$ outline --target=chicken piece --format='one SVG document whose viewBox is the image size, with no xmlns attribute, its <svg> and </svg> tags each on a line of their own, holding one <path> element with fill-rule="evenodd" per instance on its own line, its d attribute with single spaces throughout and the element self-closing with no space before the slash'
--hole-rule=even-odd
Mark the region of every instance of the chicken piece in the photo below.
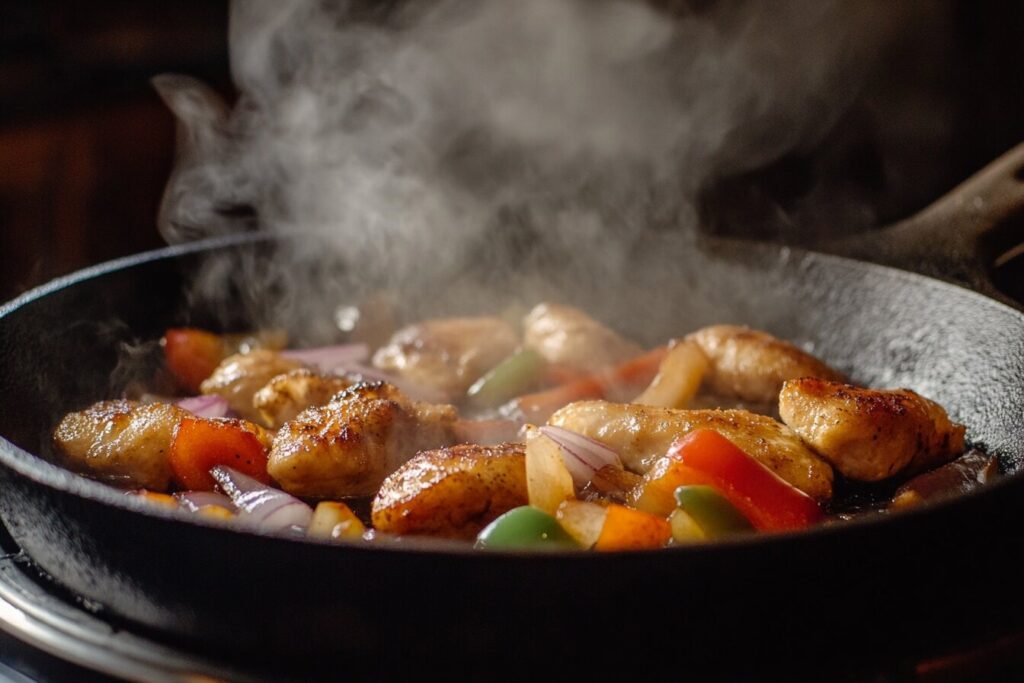
<svg viewBox="0 0 1024 683">
<path fill-rule="evenodd" d="M 387 345 L 377 350 L 373 358 L 373 365 L 382 370 L 394 373 L 415 383 L 440 391 L 448 401 L 457 399 L 483 374 L 513 352 L 518 344 L 517 334 L 510 324 L 498 317 L 466 317 L 429 320 L 403 328 L 394 334 Z"/>
<path fill-rule="evenodd" d="M 125 400 L 101 401 L 83 410 L 66 415 L 55 430 L 53 441 L 55 448 L 65 457 L 72 468 L 92 476 L 121 485 L 160 491 L 167 490 L 171 477 L 168 454 L 177 426 L 188 411 L 167 403 L 142 403 Z"/>
<path fill-rule="evenodd" d="M 354 382 L 343 377 L 322 375 L 306 368 L 300 368 L 274 377 L 253 396 L 253 406 L 260 414 L 264 424 L 272 429 L 277 429 L 307 408 L 324 405 L 330 401 L 333 396 L 351 386 Z"/>
<path fill-rule="evenodd" d="M 464 444 L 419 453 L 385 480 L 372 504 L 372 520 L 375 528 L 384 532 L 399 534 L 417 534 L 452 538 L 473 539 L 488 524 L 504 512 L 528 503 L 525 464 L 525 453 L 523 444 L 504 444 L 496 446 Z"/>
<path fill-rule="evenodd" d="M 671 444 L 693 430 L 705 428 L 717 431 L 792 485 L 819 501 L 831 499 L 833 475 L 831 467 L 806 446 L 792 430 L 769 417 L 741 410 L 687 410 L 593 401 L 581 401 L 566 406 L 550 417 L 549 424 L 565 428 L 597 440 L 617 451 L 627 468 L 640 473 L 646 472 L 654 463 L 666 454 Z"/>
<path fill-rule="evenodd" d="M 244 419 L 263 424 L 263 417 L 253 403 L 254 395 L 272 379 L 277 376 L 302 367 L 300 362 L 288 358 L 274 351 L 262 349 L 242 354 L 236 354 L 225 358 L 209 377 L 201 383 L 200 388 L 202 394 L 216 394 L 224 397 L 232 410 Z"/>
<path fill-rule="evenodd" d="M 819 360 L 789 343 L 764 332 L 736 325 L 717 325 L 703 328 L 685 337 L 698 345 L 711 362 L 705 383 L 713 393 L 751 402 L 775 402 L 784 381 L 801 377 L 816 377 L 829 380 L 842 381 L 843 376 Z"/>
<path fill-rule="evenodd" d="M 965 447 L 965 427 L 950 421 L 942 407 L 910 390 L 874 390 L 811 378 L 786 381 L 780 395 L 780 414 L 784 422 L 800 435 L 810 446 L 844 475 L 860 481 L 877 481 L 902 473 L 919 472 L 948 461 L 962 453 Z"/>
<path fill-rule="evenodd" d="M 643 348 L 625 339 L 615 332 L 576 308 L 550 303 L 540 303 L 524 319 L 524 339 L 526 346 L 535 350 L 549 362 L 579 372 L 590 373 L 643 354 Z"/>
<path fill-rule="evenodd" d="M 393 386 L 384 383 L 354 385 L 336 396 L 326 405 L 307 409 L 281 427 L 275 438 L 269 455 L 268 472 L 285 490 L 295 495 L 322 498 L 369 495 L 376 491 L 383 480 L 420 450 L 442 447 L 452 442 L 452 428 L 457 416 L 454 406 L 412 402 Z"/>
</svg>

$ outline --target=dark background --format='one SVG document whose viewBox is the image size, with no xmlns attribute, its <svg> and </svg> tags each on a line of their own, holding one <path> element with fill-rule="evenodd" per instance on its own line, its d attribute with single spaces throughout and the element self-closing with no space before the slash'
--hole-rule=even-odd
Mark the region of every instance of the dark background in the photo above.
<svg viewBox="0 0 1024 683">
<path fill-rule="evenodd" d="M 0 300 L 82 266 L 161 245 L 154 218 L 173 159 L 174 123 L 148 82 L 154 74 L 171 71 L 199 76 L 231 99 L 233 95 L 227 63 L 227 3 L 207 0 L 180 0 L 174 3 L 111 1 L 68 3 L 38 0 L 34 2 L 0 2 L 0 272 Z M 867 229 L 910 215 L 1024 137 L 1024 3 L 937 0 L 913 3 L 896 41 L 886 49 L 856 104 L 818 146 L 741 177 L 724 179 L 706 192 L 702 205 L 708 230 L 800 243 L 813 233 Z"/>
</svg>

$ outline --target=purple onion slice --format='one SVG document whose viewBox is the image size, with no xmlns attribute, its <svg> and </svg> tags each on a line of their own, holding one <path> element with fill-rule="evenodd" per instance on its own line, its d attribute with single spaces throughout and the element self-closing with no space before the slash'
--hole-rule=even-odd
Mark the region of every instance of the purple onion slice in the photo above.
<svg viewBox="0 0 1024 683">
<path fill-rule="evenodd" d="M 539 431 L 560 446 L 564 463 L 572 476 L 574 484 L 577 488 L 581 488 L 593 480 L 597 472 L 602 468 L 610 465 L 619 469 L 623 468 L 622 461 L 616 452 L 603 444 L 581 434 L 557 426 L 542 426 Z"/>
<path fill-rule="evenodd" d="M 312 518 L 313 510 L 302 501 L 280 490 L 267 486 L 256 480 L 231 468 L 223 466 L 217 466 L 209 470 L 211 474 L 234 504 L 239 510 L 239 519 L 248 520 L 262 530 L 275 533 L 284 531 L 293 526 L 307 528 Z"/>
<path fill-rule="evenodd" d="M 195 414 L 196 416 L 206 418 L 219 418 L 228 416 L 230 411 L 228 402 L 224 397 L 217 395 L 200 395 L 177 400 L 176 405 Z"/>
</svg>

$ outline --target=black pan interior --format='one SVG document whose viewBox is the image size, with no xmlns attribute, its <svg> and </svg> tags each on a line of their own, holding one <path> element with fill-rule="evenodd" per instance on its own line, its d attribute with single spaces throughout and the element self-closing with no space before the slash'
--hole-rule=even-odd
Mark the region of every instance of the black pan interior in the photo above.
<svg viewBox="0 0 1024 683">
<path fill-rule="evenodd" d="M 61 414 L 117 390 L 110 383 L 119 344 L 157 338 L 169 324 L 244 326 L 264 314 L 257 302 L 229 307 L 234 319 L 218 319 L 225 307 L 185 297 L 185 283 L 210 254 L 228 254 L 249 274 L 279 242 L 257 237 L 133 258 L 53 285 L 0 309 L 0 432 L 14 447 L 0 441 L 0 512 L 16 540 L 57 580 L 133 622 L 202 646 L 288 661 L 332 661 L 331 656 L 373 657 L 395 645 L 428 658 L 455 647 L 467 657 L 504 655 L 505 663 L 531 661 L 541 641 L 578 649 L 612 631 L 651 650 L 689 641 L 706 657 L 730 658 L 704 620 L 678 620 L 673 631 L 650 631 L 668 596 L 684 611 L 718 615 L 736 641 L 775 657 L 811 645 L 820 659 L 840 651 L 856 658 L 937 646 L 968 623 L 1002 624 L 1020 611 L 1003 595 L 1004 619 L 976 600 L 978 576 L 1001 572 L 1008 578 L 1024 555 L 1021 534 L 995 518 L 1022 513 L 1019 476 L 963 501 L 873 524 L 855 524 L 717 547 L 601 557 L 511 556 L 470 553 L 429 545 L 396 556 L 394 548 L 341 548 L 269 538 L 179 522 L 164 514 L 142 514 L 115 491 L 45 465 L 27 453 L 45 453 L 50 431 Z M 628 275 L 596 272 L 582 284 L 491 270 L 423 281 L 408 296 L 409 317 L 484 310 L 491 295 L 525 292 L 526 298 L 552 297 L 584 306 L 613 325 L 652 343 L 715 322 L 745 323 L 794 340 L 869 386 L 909 386 L 937 400 L 967 426 L 970 439 L 998 456 L 1006 472 L 1019 469 L 1024 446 L 1024 314 L 974 293 L 903 272 L 823 255 L 750 245 L 707 251 L 676 249 L 671 271 L 644 268 L 645 259 L 665 259 L 664 244 L 638 246 Z M 353 296 L 373 284 L 364 272 L 346 282 Z M 972 581 L 936 602 L 936 595 L 967 575 Z M 756 613 L 774 613 L 779 629 L 767 629 Z M 637 594 L 668 585 L 673 590 L 637 601 Z M 1003 532 L 993 553 L 992 530 Z"/>
</svg>

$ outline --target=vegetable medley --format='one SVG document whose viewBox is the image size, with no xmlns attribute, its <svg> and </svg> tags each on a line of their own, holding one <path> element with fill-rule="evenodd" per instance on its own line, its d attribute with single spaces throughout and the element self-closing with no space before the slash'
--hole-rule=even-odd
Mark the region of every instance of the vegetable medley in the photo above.
<svg viewBox="0 0 1024 683">
<path fill-rule="evenodd" d="M 377 349 L 358 341 L 327 347 L 290 350 L 284 334 L 223 335 L 192 328 L 168 329 L 162 340 L 165 367 L 181 394 L 105 400 L 65 416 L 53 434 L 55 448 L 69 468 L 124 488 L 145 501 L 273 533 L 296 534 L 342 542 L 369 542 L 394 535 L 466 539 L 485 549 L 579 549 L 619 551 L 708 542 L 747 534 L 796 530 L 851 515 L 849 492 L 867 493 L 876 514 L 969 489 L 996 474 L 995 460 L 975 451 L 965 454 L 965 427 L 950 420 L 942 406 L 907 389 L 874 389 L 852 385 L 840 372 L 794 345 L 760 331 L 733 325 L 708 326 L 647 350 L 574 307 L 541 302 L 519 322 L 496 316 L 431 319 L 397 329 Z"/>
</svg>

